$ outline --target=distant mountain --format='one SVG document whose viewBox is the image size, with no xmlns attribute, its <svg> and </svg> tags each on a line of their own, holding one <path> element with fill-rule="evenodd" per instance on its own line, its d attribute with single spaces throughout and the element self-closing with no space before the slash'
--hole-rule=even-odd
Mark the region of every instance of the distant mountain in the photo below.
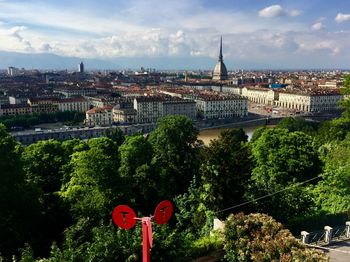
<svg viewBox="0 0 350 262">
<path fill-rule="evenodd" d="M 109 59 L 90 59 L 75 57 L 58 56 L 58 55 L 46 53 L 36 54 L 28 54 L 24 53 L 0 51 L 0 68 L 6 69 L 7 67 L 12 66 L 20 68 L 33 69 L 75 69 L 80 61 L 83 61 L 86 69 L 123 69 L 125 68 L 138 69 L 142 67 L 146 68 L 167 69 L 209 69 L 215 65 L 215 60 L 207 57 L 130 57 L 124 57 Z"/>
<path fill-rule="evenodd" d="M 77 68 L 78 63 L 81 61 L 98 69 L 103 68 L 114 68 L 117 66 L 112 62 L 95 59 L 85 59 L 74 57 L 68 57 L 60 56 L 52 54 L 45 53 L 39 54 L 28 54 L 24 53 L 12 52 L 0 51 L 0 68 L 6 68 L 10 66 L 21 68 L 32 69 L 73 69 Z"/>
<path fill-rule="evenodd" d="M 74 57 L 61 56 L 47 53 L 35 54 L 28 54 L 24 53 L 0 51 L 0 69 L 5 69 L 10 66 L 29 69 L 60 69 L 77 70 L 78 63 L 83 60 L 86 70 L 96 69 L 100 70 L 107 69 L 115 70 L 122 69 L 127 69 L 154 68 L 160 70 L 164 69 L 175 70 L 213 70 L 217 60 L 209 57 L 199 57 L 189 56 L 173 57 L 169 56 L 165 57 L 122 57 L 107 59 L 90 59 Z M 231 59 L 223 59 L 228 70 L 245 69 L 279 70 L 300 69 L 319 69 L 340 68 L 340 66 L 330 62 L 321 67 L 314 66 L 316 64 L 322 64 L 322 61 L 317 61 L 314 65 L 314 60 L 309 60 L 307 65 L 301 66 L 298 58 L 292 58 L 282 61 L 272 59 L 267 62 L 253 57 L 252 58 L 244 59 L 235 58 Z"/>
</svg>

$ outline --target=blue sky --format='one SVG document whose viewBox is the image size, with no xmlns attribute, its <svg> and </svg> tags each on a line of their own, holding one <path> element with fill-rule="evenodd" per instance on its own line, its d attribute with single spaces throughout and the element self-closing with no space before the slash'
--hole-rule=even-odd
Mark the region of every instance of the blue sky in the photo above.
<svg viewBox="0 0 350 262">
<path fill-rule="evenodd" d="M 50 0 L 0 0 L 0 50 L 28 53 L 48 53 L 66 56 L 107 60 L 134 58 L 156 59 L 163 58 L 183 59 L 183 68 L 189 68 L 196 59 L 211 58 L 214 64 L 218 53 L 218 43 L 220 35 L 224 37 L 224 60 L 230 69 L 246 68 L 350 68 L 350 4 L 348 0 L 296 0 L 292 1 L 236 0 L 179 0 L 173 1 L 161 0 L 131 0 L 127 1 L 107 0 L 56 1 Z M 202 66 L 210 68 L 211 64 L 208 62 Z"/>
</svg>

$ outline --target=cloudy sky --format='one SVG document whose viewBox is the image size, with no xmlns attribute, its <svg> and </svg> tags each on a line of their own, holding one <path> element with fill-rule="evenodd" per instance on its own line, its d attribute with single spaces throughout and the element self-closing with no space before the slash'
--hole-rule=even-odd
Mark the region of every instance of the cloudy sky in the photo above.
<svg viewBox="0 0 350 262">
<path fill-rule="evenodd" d="M 250 67 L 259 68 L 350 68 L 350 0 L 282 0 L 278 1 L 252 0 L 120 0 L 0 0 L 0 51 L 28 53 L 48 53 L 64 56 L 110 60 L 144 58 L 145 60 L 162 59 L 182 61 L 178 66 L 188 68 L 199 59 L 206 61 L 203 67 L 212 67 L 218 55 L 218 46 L 220 35 L 224 38 L 224 59 L 229 68 L 234 69 Z"/>
</svg>

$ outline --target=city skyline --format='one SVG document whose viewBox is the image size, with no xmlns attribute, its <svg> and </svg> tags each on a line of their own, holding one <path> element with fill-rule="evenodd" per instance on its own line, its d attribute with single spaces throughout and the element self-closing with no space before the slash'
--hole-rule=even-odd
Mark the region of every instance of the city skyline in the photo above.
<svg viewBox="0 0 350 262">
<path fill-rule="evenodd" d="M 162 69 L 189 68 L 212 69 L 217 59 L 219 48 L 219 38 L 223 35 L 223 54 L 228 69 L 264 69 L 349 68 L 350 51 L 350 8 L 343 0 L 332 1 L 332 5 L 321 0 L 301 1 L 258 1 L 254 0 L 242 1 L 208 1 L 204 0 L 167 2 L 156 1 L 97 1 L 89 0 L 79 3 L 31 0 L 27 1 L 8 0 L 0 0 L 0 47 L 1 69 L 10 66 L 38 67 L 33 61 L 39 57 L 43 68 L 68 68 L 77 66 L 71 61 L 86 60 L 86 68 L 114 68 L 147 66 Z"/>
</svg>

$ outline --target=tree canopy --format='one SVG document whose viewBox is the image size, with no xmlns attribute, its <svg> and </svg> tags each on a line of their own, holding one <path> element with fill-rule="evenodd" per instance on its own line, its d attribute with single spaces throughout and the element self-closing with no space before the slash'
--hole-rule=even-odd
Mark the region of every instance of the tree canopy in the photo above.
<svg viewBox="0 0 350 262">
<path fill-rule="evenodd" d="M 148 135 L 136 134 L 124 137 L 118 129 L 108 133 L 106 137 L 84 140 L 75 139 L 62 142 L 53 140 L 42 141 L 24 148 L 7 133 L 4 126 L 0 126 L 0 241 L 0 259 L 11 260 L 12 256 L 21 261 L 139 261 L 141 257 L 141 224 L 128 231 L 119 228 L 112 223 L 111 214 L 116 205 L 125 204 L 131 206 L 139 217 L 151 215 L 160 200 L 168 199 L 174 202 L 174 214 L 166 226 L 153 225 L 154 243 L 151 254 L 152 261 L 191 261 L 203 256 L 210 255 L 220 259 L 225 256 L 227 261 L 290 261 L 298 259 L 302 261 L 323 261 L 323 255 L 307 249 L 298 242 L 272 218 L 255 212 L 267 213 L 298 232 L 305 230 L 298 221 L 316 217 L 323 221 L 321 214 L 329 215 L 347 211 L 350 186 L 348 182 L 349 140 L 345 117 L 333 121 L 331 127 L 337 121 L 346 124 L 336 126 L 340 136 L 328 136 L 321 144 L 318 139 L 327 128 L 323 126 L 312 132 L 303 128 L 307 123 L 297 120 L 286 120 L 282 128 L 258 128 L 250 142 L 242 129 L 225 130 L 207 146 L 197 140 L 198 131 L 193 122 L 184 116 L 173 116 L 160 119 L 155 130 Z M 224 219 L 228 213 L 221 210 L 234 206 L 228 211 L 251 213 L 247 216 L 240 214 L 228 217 L 224 234 L 211 234 L 214 216 Z"/>
<path fill-rule="evenodd" d="M 317 177 L 320 173 L 322 165 L 311 137 L 302 132 L 290 132 L 286 129 L 274 129 L 266 129 L 257 140 L 252 143 L 251 147 L 254 166 L 252 173 L 250 187 L 247 194 L 249 199 L 255 199 L 265 195 L 272 194 L 269 198 L 256 202 L 256 205 L 261 212 L 265 212 L 280 220 L 285 222 L 285 218 L 290 218 L 297 214 L 301 215 L 309 212 L 313 202 L 306 187 L 299 184 L 309 179 Z M 274 193 L 282 190 L 290 185 L 294 185 L 288 190 L 275 195 Z"/>
</svg>

